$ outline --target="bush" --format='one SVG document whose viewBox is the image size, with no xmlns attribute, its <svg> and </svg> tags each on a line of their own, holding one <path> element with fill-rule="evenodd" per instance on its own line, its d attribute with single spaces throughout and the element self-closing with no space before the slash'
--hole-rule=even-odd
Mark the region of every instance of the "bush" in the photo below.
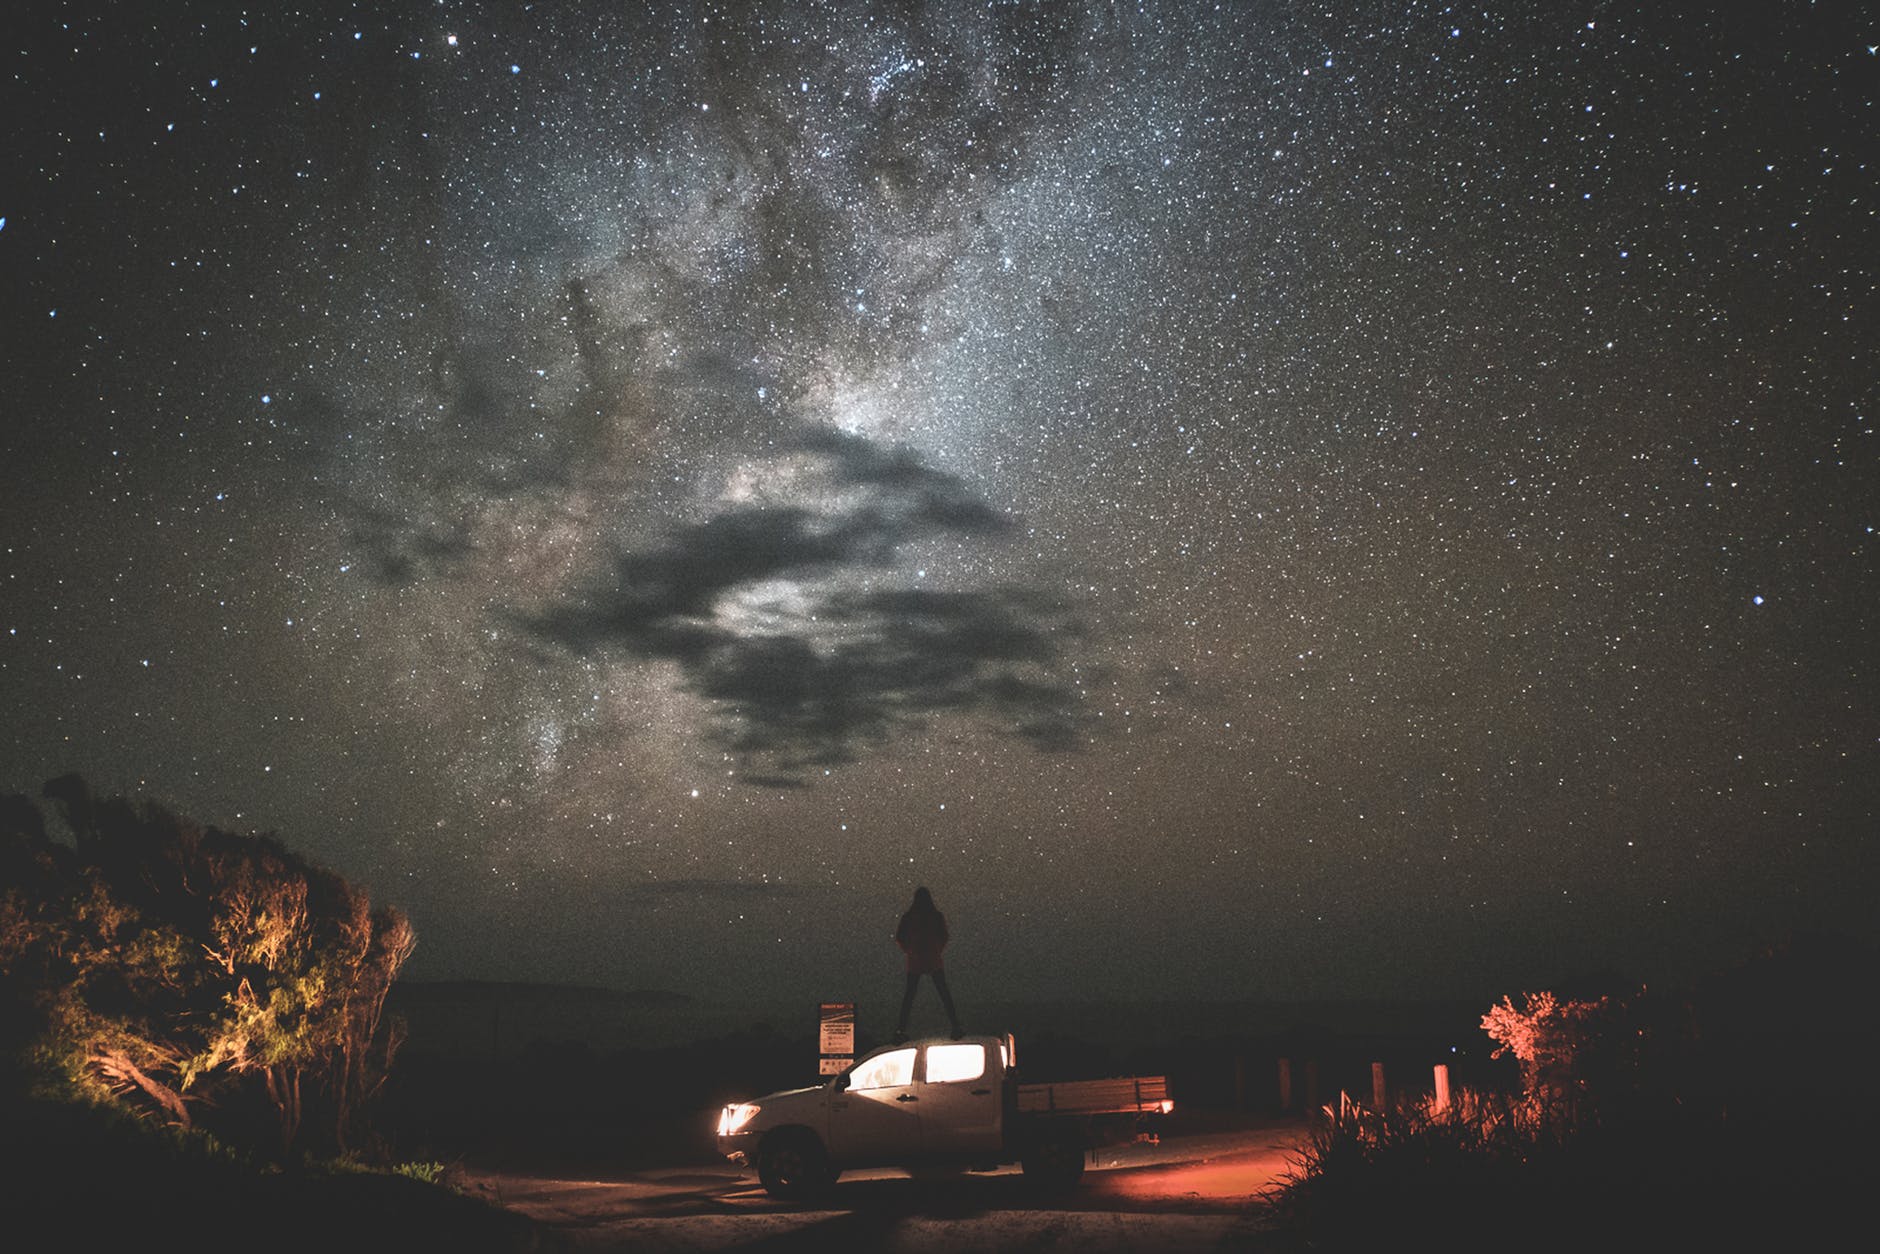
<svg viewBox="0 0 1880 1254">
<path fill-rule="evenodd" d="M 1317 1249 L 1370 1247 L 1411 1237 L 1449 1249 L 1581 1250 L 1593 1244 L 1629 1249 L 1716 1242 L 1732 1249 L 1761 1244 L 1787 1249 L 1826 1242 L 1865 1185 L 1872 1155 L 1860 1110 L 1841 1103 L 1792 1106 L 1781 1120 L 1732 1096 L 1754 1082 L 1754 1073 L 1738 1074 L 1733 1085 L 1718 1085 L 1716 1041 L 1699 1029 L 1721 1013 L 1639 990 L 1634 995 L 1569 998 L 1543 992 L 1500 1001 L 1482 1020 L 1484 1030 L 1519 1067 L 1519 1083 L 1505 1091 L 1464 1089 L 1444 1111 L 1427 1099 L 1376 1112 L 1347 1102 L 1324 1111 L 1272 1206 L 1286 1238 Z"/>
<path fill-rule="evenodd" d="M 0 797 L 0 802 L 0 1017 L 7 1048 L 35 1080 L 96 1101 L 115 1103 L 181 1129 L 204 1126 L 232 1141 L 284 1158 L 299 1147 L 329 1153 L 346 1150 L 363 1134 L 362 1111 L 382 1082 L 400 1037 L 395 1024 L 381 1022 L 385 996 L 415 941 L 400 911 L 372 908 L 365 895 L 337 875 L 304 862 L 270 836 L 237 834 L 193 823 L 147 801 L 93 799 L 81 780 L 69 776 L 45 785 L 73 832 L 70 847 L 48 837 L 44 815 L 24 796 Z"/>
</svg>

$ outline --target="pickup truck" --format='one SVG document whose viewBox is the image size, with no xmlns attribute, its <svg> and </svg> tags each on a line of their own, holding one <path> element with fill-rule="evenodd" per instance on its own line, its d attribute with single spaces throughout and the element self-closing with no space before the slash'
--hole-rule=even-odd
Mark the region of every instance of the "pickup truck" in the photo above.
<svg viewBox="0 0 1880 1254">
<path fill-rule="evenodd" d="M 754 1166 L 764 1189 L 775 1198 L 802 1199 L 827 1189 L 845 1169 L 898 1166 L 911 1172 L 989 1170 L 1017 1162 L 1028 1180 L 1050 1189 L 1075 1185 L 1090 1152 L 1101 1145 L 1133 1140 L 1155 1140 L 1156 1122 L 1174 1108 L 1163 1076 L 1020 1083 L 1012 1035 L 921 1039 L 877 1048 L 818 1086 L 778 1092 L 723 1107 L 717 1125 L 717 1149 L 734 1163 Z"/>
</svg>

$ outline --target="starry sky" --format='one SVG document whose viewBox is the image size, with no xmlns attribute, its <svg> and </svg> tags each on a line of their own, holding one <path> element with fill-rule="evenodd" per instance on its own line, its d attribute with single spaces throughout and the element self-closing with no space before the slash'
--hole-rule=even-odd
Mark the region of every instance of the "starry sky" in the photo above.
<svg viewBox="0 0 1880 1254">
<path fill-rule="evenodd" d="M 1514 3 L 482 3 L 29 3 L 8 25 L 0 263 L 6 281 L 0 518 L 0 787 L 28 792 L 65 771 L 224 826 L 268 831 L 409 913 L 420 939 L 407 976 L 578 982 L 734 999 L 898 998 L 894 919 L 921 883 L 953 921 L 949 968 L 964 1010 L 981 998 L 1494 996 L 1600 967 L 1664 979 L 1803 924 L 1872 938 L 1880 737 L 1876 708 L 1876 185 L 1880 20 L 1857 3 Z"/>
</svg>

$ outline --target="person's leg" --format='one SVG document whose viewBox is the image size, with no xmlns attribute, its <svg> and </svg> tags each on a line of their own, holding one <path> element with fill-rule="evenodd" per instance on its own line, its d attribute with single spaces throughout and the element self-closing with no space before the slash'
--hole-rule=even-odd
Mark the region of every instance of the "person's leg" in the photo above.
<svg viewBox="0 0 1880 1254">
<path fill-rule="evenodd" d="M 949 1019 L 953 1036 L 958 1039 L 963 1032 L 948 985 L 944 970 L 937 969 L 930 974 Z"/>
<path fill-rule="evenodd" d="M 913 1000 L 918 986 L 919 977 L 917 973 L 910 972 L 906 975 L 903 999 L 901 1003 L 895 1038 L 897 1042 L 905 1039 Z"/>
</svg>

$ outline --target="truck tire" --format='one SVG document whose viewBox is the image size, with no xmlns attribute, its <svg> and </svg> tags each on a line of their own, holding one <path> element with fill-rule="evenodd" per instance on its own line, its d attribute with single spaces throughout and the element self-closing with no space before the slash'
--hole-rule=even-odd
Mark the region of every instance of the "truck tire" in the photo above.
<svg viewBox="0 0 1880 1254">
<path fill-rule="evenodd" d="M 828 1156 L 821 1143 L 813 1133 L 801 1128 L 786 1128 L 773 1133 L 761 1143 L 757 1157 L 757 1168 L 760 1181 L 768 1194 L 782 1200 L 803 1200 L 819 1194 L 834 1183 L 837 1173 L 832 1169 Z"/>
<path fill-rule="evenodd" d="M 1031 1145 L 1021 1157 L 1021 1166 L 1025 1179 L 1038 1189 L 1055 1192 L 1071 1189 L 1079 1182 L 1085 1166 L 1085 1148 L 1082 1137 L 1073 1131 L 1061 1131 L 1043 1135 Z"/>
</svg>

